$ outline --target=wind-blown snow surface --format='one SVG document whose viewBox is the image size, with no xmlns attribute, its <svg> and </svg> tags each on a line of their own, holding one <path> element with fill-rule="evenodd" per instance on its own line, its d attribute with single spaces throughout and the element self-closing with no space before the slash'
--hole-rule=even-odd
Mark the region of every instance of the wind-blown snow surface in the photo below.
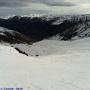
<svg viewBox="0 0 90 90">
<path fill-rule="evenodd" d="M 0 87 L 14 87 L 12 88 L 20 87 L 25 89 L 23 90 L 90 90 L 90 38 L 86 38 L 88 39 L 84 39 L 70 42 L 63 42 L 51 40 L 47 41 L 48 40 L 42 41 L 42 42 L 46 43 L 51 42 L 51 47 L 53 43 L 53 45 L 52 49 L 55 48 L 53 49 L 55 50 L 51 50 L 56 52 L 56 55 L 55 53 L 48 55 L 36 58 L 34 57 L 28 57 L 24 55 L 20 54 L 14 49 L 11 47 L 4 46 L 0 45 Z M 56 47 L 56 51 L 55 49 Z M 58 54 L 57 52 L 58 50 Z M 47 46 L 46 47 L 47 49 Z"/>
</svg>

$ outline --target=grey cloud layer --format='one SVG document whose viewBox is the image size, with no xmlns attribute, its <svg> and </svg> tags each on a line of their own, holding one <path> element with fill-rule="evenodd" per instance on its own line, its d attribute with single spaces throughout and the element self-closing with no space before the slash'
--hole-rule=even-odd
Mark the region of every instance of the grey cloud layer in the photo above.
<svg viewBox="0 0 90 90">
<path fill-rule="evenodd" d="M 0 0 L 0 7 L 17 7 L 17 6 L 19 7 L 23 6 L 21 7 L 29 5 L 27 4 L 30 3 L 35 3 L 39 4 L 37 3 L 44 4 L 50 6 L 74 6 L 75 4 L 68 2 L 67 2 L 63 0 Z"/>
<path fill-rule="evenodd" d="M 27 4 L 16 0 L 15 1 L 13 0 L 0 0 L 0 7 L 22 7 L 26 5 Z"/>
<path fill-rule="evenodd" d="M 63 0 L 64 1 L 60 0 L 52 0 L 54 1 L 50 0 L 32 0 L 32 2 L 37 3 L 41 3 L 51 6 L 74 6 L 75 4 L 68 2 L 67 2 Z"/>
<path fill-rule="evenodd" d="M 90 0 L 0 0 L 0 16 L 16 15 L 27 15 L 36 13 L 39 14 L 37 13 L 42 14 L 83 14 L 87 13 L 85 14 L 90 14 Z"/>
</svg>

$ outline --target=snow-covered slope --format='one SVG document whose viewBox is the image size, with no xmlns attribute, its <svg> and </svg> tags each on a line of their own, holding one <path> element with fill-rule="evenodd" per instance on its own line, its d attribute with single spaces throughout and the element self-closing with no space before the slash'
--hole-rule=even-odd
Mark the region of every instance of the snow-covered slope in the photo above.
<svg viewBox="0 0 90 90">
<path fill-rule="evenodd" d="M 14 46 L 12 47 L 17 48 L 21 51 L 26 53 L 27 55 L 32 56 L 40 56 L 55 55 L 61 55 L 68 54 L 66 55 L 71 54 L 73 53 L 71 52 L 74 52 L 78 54 L 80 50 L 80 53 L 81 55 L 81 51 L 84 49 L 86 49 L 86 51 L 89 47 L 90 43 L 86 41 L 88 40 L 89 42 L 90 40 L 90 38 L 86 38 L 84 39 L 73 41 L 66 41 L 52 40 L 45 40 L 35 43 L 31 45 L 23 44 L 13 44 L 10 46 Z M 87 42 L 85 44 L 87 45 L 88 43 L 88 47 L 83 46 L 84 43 L 83 44 L 78 41 L 83 41 L 81 40 L 86 40 L 85 42 Z M 88 53 L 87 50 L 86 53 Z M 83 54 L 83 51 L 82 53 Z"/>
<path fill-rule="evenodd" d="M 22 88 L 25 90 L 90 90 L 90 84 L 89 86 L 90 80 L 90 38 L 86 38 L 88 39 L 84 39 L 71 42 L 62 42 L 51 40 L 47 40 L 37 43 L 33 45 L 31 50 L 41 51 L 45 50 L 45 54 L 46 52 L 48 55 L 44 56 L 36 58 L 28 57 L 24 55 L 20 54 L 14 49 L 12 47 L 4 46 L 0 45 L 0 87 L 3 88 Z M 53 54 L 49 55 L 49 54 L 54 52 Z M 47 52 L 48 50 L 48 53 Z"/>
</svg>

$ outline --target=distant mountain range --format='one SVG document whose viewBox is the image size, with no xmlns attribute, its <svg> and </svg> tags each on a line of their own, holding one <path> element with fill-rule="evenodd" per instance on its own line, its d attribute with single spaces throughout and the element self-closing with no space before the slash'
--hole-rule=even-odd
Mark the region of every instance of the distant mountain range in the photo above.
<svg viewBox="0 0 90 90">
<path fill-rule="evenodd" d="M 68 15 L 70 16 L 49 16 L 33 17 L 24 17 L 18 16 L 10 17 L 6 19 L 1 19 L 0 17 L 0 41 L 6 41 L 12 43 L 27 43 L 39 41 L 45 39 L 52 39 L 67 40 L 78 39 L 76 38 L 90 37 L 90 15 L 84 15 L 72 16 Z"/>
</svg>

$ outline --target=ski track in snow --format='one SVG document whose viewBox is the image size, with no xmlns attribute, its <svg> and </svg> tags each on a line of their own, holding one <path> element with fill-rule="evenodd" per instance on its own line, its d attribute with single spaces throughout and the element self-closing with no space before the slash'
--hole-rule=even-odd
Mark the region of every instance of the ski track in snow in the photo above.
<svg viewBox="0 0 90 90">
<path fill-rule="evenodd" d="M 0 45 L 0 87 L 21 87 L 25 89 L 23 90 L 90 90 L 90 84 L 89 86 L 90 80 L 90 42 L 90 38 L 86 38 L 86 39 L 79 40 L 71 42 L 63 42 L 51 40 L 47 40 L 34 44 L 35 46 L 38 45 L 45 45 L 45 50 L 49 51 L 49 53 L 45 52 L 48 54 L 38 57 L 28 57 L 24 55 L 21 54 L 12 47 Z M 47 45 L 51 43 L 51 47 L 53 46 L 52 50 Z M 56 52 L 51 52 L 51 51 L 55 51 Z M 36 49 L 39 50 L 40 48 Z M 56 51 L 55 49 L 56 47 Z M 61 52 L 60 50 L 61 48 Z M 33 48 L 32 49 L 33 51 Z"/>
</svg>

